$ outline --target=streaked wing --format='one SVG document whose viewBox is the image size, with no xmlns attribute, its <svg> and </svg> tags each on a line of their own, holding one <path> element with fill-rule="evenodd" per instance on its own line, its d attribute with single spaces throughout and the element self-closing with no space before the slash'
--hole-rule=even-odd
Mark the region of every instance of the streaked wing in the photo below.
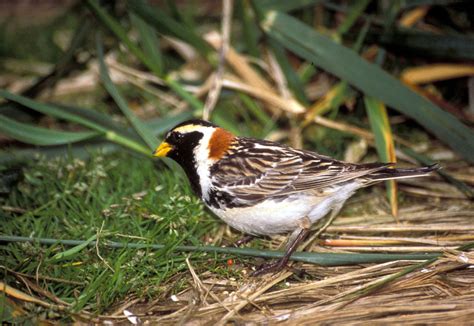
<svg viewBox="0 0 474 326">
<path fill-rule="evenodd" d="M 298 192 L 309 192 L 320 193 L 328 191 L 334 186 L 362 176 L 384 168 L 387 165 L 358 165 L 345 163 L 311 152 L 293 149 L 276 143 L 244 138 L 239 138 L 231 151 L 212 167 L 213 182 L 216 186 L 232 195 L 247 201 L 255 201 L 274 196 L 280 196 Z"/>
</svg>

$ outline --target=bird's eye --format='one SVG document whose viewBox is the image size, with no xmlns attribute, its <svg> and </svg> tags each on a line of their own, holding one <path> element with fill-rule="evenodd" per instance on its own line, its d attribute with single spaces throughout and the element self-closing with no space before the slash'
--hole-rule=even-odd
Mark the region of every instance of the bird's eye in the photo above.
<svg viewBox="0 0 474 326">
<path fill-rule="evenodd" d="M 175 143 L 179 142 L 183 137 L 182 133 L 174 132 L 170 134 L 169 139 L 170 142 Z"/>
</svg>

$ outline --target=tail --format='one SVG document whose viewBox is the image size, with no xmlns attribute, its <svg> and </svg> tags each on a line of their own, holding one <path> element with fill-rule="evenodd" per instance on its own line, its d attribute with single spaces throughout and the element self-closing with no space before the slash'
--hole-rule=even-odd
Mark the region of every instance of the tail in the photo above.
<svg viewBox="0 0 474 326">
<path fill-rule="evenodd" d="M 370 184 L 381 181 L 394 179 L 398 179 L 420 177 L 427 176 L 431 174 L 431 173 L 440 169 L 439 164 L 434 164 L 429 166 L 418 168 L 409 168 L 405 169 L 401 168 L 392 168 L 388 167 L 375 171 L 372 173 L 365 176 L 364 177 L 367 181 Z"/>
</svg>

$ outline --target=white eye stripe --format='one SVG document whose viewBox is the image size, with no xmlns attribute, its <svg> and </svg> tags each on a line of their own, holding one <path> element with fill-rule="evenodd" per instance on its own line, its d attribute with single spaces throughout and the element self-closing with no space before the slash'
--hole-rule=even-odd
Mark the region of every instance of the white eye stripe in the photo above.
<svg viewBox="0 0 474 326">
<path fill-rule="evenodd" d="M 191 125 L 187 125 L 179 127 L 173 130 L 181 133 L 188 133 L 194 131 L 201 131 L 204 129 L 208 129 L 211 127 L 206 127 L 201 125 L 189 124 Z"/>
</svg>

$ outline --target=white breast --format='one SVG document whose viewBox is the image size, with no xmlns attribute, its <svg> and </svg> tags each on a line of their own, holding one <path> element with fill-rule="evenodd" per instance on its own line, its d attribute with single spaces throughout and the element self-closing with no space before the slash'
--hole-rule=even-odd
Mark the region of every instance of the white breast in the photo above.
<svg viewBox="0 0 474 326">
<path fill-rule="evenodd" d="M 198 145 L 194 149 L 195 158 L 196 162 L 196 169 L 199 176 L 199 180 L 201 188 L 203 199 L 207 200 L 209 191 L 211 187 L 210 166 L 215 162 L 209 158 L 209 150 L 208 145 L 213 133 L 216 129 L 209 127 L 203 127 L 199 130 L 204 134 Z"/>
<path fill-rule="evenodd" d="M 270 199 L 250 207 L 240 207 L 228 209 L 218 209 L 213 207 L 209 207 L 215 214 L 232 227 L 245 233 L 256 235 L 269 235 L 289 232 L 295 230 L 300 224 L 302 220 L 306 217 L 313 223 L 327 215 L 332 209 L 341 205 L 353 194 L 356 189 L 361 186 L 356 183 L 352 183 L 335 189 L 329 196 L 317 196 L 310 194 L 295 194 L 282 201 L 277 201 Z"/>
</svg>

